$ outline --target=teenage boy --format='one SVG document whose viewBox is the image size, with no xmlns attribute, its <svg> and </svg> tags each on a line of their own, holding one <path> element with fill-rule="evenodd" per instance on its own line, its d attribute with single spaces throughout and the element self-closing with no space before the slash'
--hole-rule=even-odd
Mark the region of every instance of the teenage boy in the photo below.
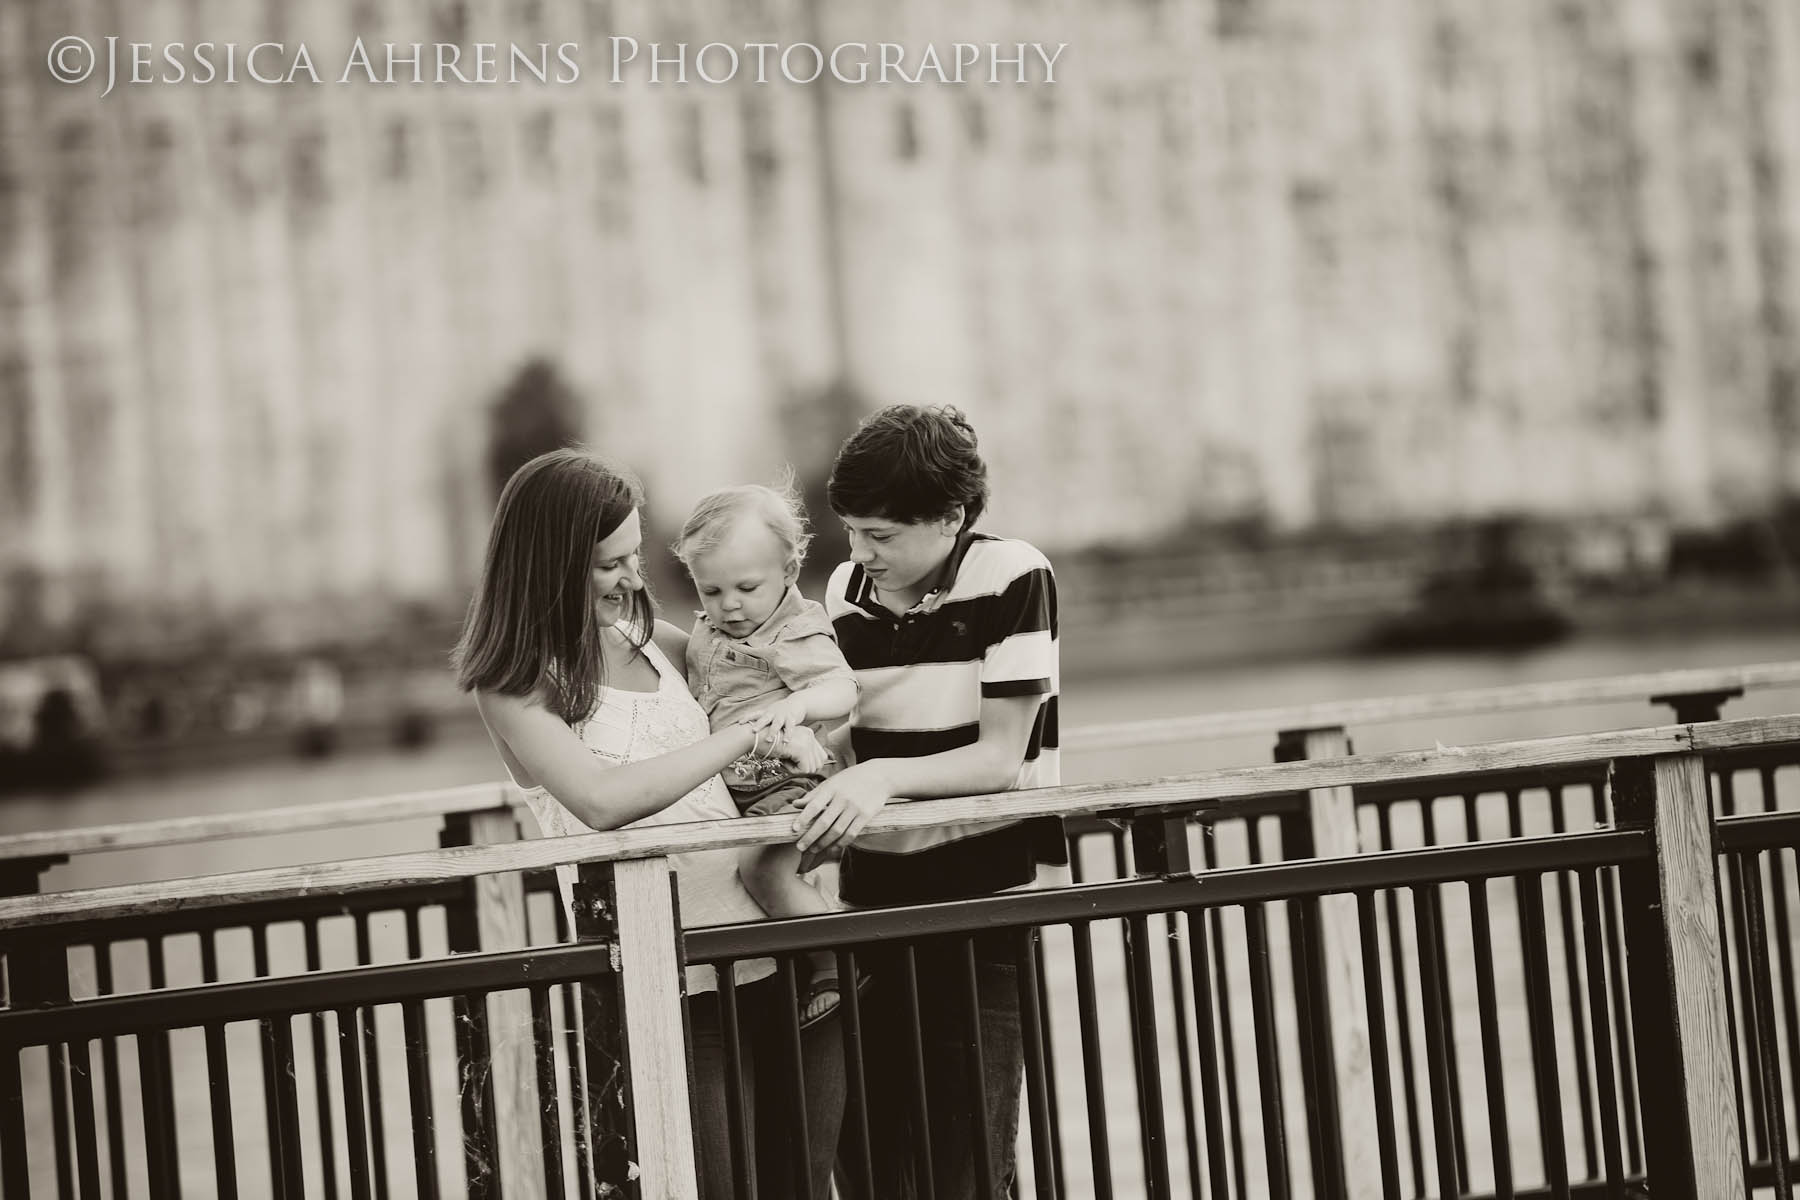
<svg viewBox="0 0 1800 1200">
<path fill-rule="evenodd" d="M 1025 887 L 1067 865 L 1067 852 L 1060 820 L 972 822 L 858 838 L 868 820 L 892 800 L 985 794 L 1058 783 L 1056 591 L 1050 564 L 1034 546 L 973 531 L 988 498 L 986 471 L 970 423 L 953 407 L 892 406 L 870 416 L 840 449 L 828 483 L 828 501 L 848 532 L 851 555 L 832 575 L 825 601 L 840 647 L 858 679 L 860 700 L 850 722 L 850 766 L 815 789 L 803 804 L 797 845 L 812 857 L 842 846 L 841 897 L 852 907 L 959 900 Z M 914 960 L 926 1079 L 926 1130 L 913 1128 L 916 1101 L 908 1022 L 908 973 L 898 952 L 867 960 L 875 983 L 863 1005 L 867 1122 L 879 1195 L 914 1196 L 927 1133 L 937 1197 L 980 1196 L 977 1173 L 985 1163 L 994 1196 L 1007 1196 L 1013 1174 L 1023 1062 L 1017 965 L 1029 942 L 1016 930 L 975 935 L 972 955 L 979 1010 L 981 1115 L 970 1112 L 977 1079 L 968 1017 L 969 939 L 950 935 L 917 943 Z M 861 1193 L 861 1137 L 845 1133 L 845 1181 Z M 863 1128 L 852 1116 L 844 1130 Z"/>
</svg>

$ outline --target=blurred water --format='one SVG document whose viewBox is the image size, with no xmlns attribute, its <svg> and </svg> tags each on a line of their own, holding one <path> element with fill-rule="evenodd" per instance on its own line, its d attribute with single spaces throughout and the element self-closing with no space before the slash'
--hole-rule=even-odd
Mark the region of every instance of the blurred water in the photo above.
<svg viewBox="0 0 1800 1200">
<path fill-rule="evenodd" d="M 1062 711 L 1065 727 L 1204 712 L 1651 671 L 1800 659 L 1800 629 L 1615 640 L 1585 639 L 1526 653 L 1324 658 L 1121 678 L 1065 680 Z M 0 802 L 0 833 L 274 806 L 458 785 L 500 778 L 499 765 L 477 722 L 447 727 L 436 743 L 421 751 L 366 752 L 319 761 L 278 760 L 152 777 L 107 780 L 83 790 L 19 794 Z M 49 872 L 44 886 L 56 889 L 403 851 L 436 845 L 436 823 L 431 821 L 165 849 L 92 855 Z M 1351 730 L 1356 750 L 1365 753 L 1659 723 L 1669 719 L 1668 710 L 1637 703 L 1406 722 Z M 1129 778 L 1270 761 L 1273 730 L 1270 734 L 1205 743 L 1066 755 L 1066 781 Z M 1727 706 L 1727 716 L 1747 716 L 1800 709 L 1800 688 L 1753 693 Z"/>
</svg>

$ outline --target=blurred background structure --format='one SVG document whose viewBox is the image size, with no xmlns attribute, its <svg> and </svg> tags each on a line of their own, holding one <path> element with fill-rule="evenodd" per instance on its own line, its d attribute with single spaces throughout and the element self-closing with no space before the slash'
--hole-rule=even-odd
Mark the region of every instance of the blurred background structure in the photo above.
<svg viewBox="0 0 1800 1200">
<path fill-rule="evenodd" d="M 0 657 L 71 653 L 96 664 L 114 726 L 147 737 L 188 725 L 238 731 L 358 704 L 294 665 L 325 660 L 384 681 L 383 705 L 416 719 L 412 671 L 436 679 L 475 571 L 498 479 L 531 452 L 572 439 L 608 450 L 645 474 L 661 541 L 701 491 L 796 466 L 815 497 L 833 449 L 863 411 L 895 401 L 956 403 L 975 419 L 994 474 L 993 527 L 1038 541 L 1064 567 L 1071 663 L 1107 663 L 1463 637 L 1462 594 L 1524 597 L 1497 618 L 1528 642 L 1576 621 L 1792 620 L 1800 511 L 1800 10 L 1786 0 L 1460 0 L 826 3 L 820 0 L 583 1 L 7 0 L 0 8 Z M 1054 85 L 610 85 L 606 38 L 652 42 L 1069 42 Z M 46 72 L 45 50 L 62 35 L 167 42 L 308 43 L 325 84 L 64 86 Z M 577 84 L 339 86 L 336 70 L 355 36 L 369 43 L 581 43 Z M 1409 629 L 1404 618 L 1436 596 L 1456 610 Z"/>
</svg>

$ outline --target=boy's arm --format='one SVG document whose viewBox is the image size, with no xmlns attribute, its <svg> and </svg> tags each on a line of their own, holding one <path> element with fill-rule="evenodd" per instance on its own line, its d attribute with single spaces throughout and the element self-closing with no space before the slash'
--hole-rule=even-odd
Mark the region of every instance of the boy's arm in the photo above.
<svg viewBox="0 0 1800 1200">
<path fill-rule="evenodd" d="M 986 794 L 1011 789 L 1016 783 L 1045 694 L 1053 694 L 1058 671 L 1056 640 L 1056 591 L 1049 565 L 1035 550 L 1026 549 L 1033 559 L 1011 581 L 986 613 L 977 637 L 983 649 L 980 675 L 979 738 L 974 744 L 921 757 L 871 759 L 857 763 L 824 782 L 807 797 L 797 829 L 799 849 L 816 855 L 854 839 L 870 819 L 895 797 L 922 798 Z"/>
<path fill-rule="evenodd" d="M 980 737 L 975 743 L 936 754 L 909 758 L 885 758 L 862 761 L 827 779 L 810 793 L 801 811 L 796 845 L 803 852 L 825 852 L 853 840 L 873 817 L 897 797 L 920 799 L 993 793 L 1011 789 L 1023 763 L 1041 698 L 1037 695 L 983 698 L 980 707 Z"/>
</svg>

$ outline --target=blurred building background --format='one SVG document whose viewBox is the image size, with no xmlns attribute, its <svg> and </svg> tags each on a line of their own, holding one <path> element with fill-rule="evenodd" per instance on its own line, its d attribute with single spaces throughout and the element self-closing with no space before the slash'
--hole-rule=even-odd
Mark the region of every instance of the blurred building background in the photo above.
<svg viewBox="0 0 1800 1200">
<path fill-rule="evenodd" d="M 1499 516 L 1622 532 L 1598 558 L 1666 557 L 1668 539 L 1790 512 L 1800 473 L 1800 11 L 1790 0 L 1207 0 L 1203 2 L 698 0 L 315 0 L 5 0 L 0 23 L 0 648 L 122 654 L 221 629 L 243 647 L 295 647 L 461 610 L 495 496 L 491 465 L 532 429 L 571 433 L 639 467 L 664 529 L 705 489 L 796 465 L 814 482 L 860 412 L 891 401 L 954 402 L 977 421 L 994 474 L 993 526 L 1111 564 L 1203 529 L 1250 528 L 1280 544 L 1343 545 Z M 605 39 L 616 33 L 648 42 L 1068 42 L 1055 85 L 609 85 Z M 159 42 L 308 42 L 325 85 L 63 86 L 46 72 L 45 49 L 67 33 Z M 356 35 L 368 42 L 580 42 L 584 77 L 574 86 L 338 86 L 332 76 Z"/>
</svg>

